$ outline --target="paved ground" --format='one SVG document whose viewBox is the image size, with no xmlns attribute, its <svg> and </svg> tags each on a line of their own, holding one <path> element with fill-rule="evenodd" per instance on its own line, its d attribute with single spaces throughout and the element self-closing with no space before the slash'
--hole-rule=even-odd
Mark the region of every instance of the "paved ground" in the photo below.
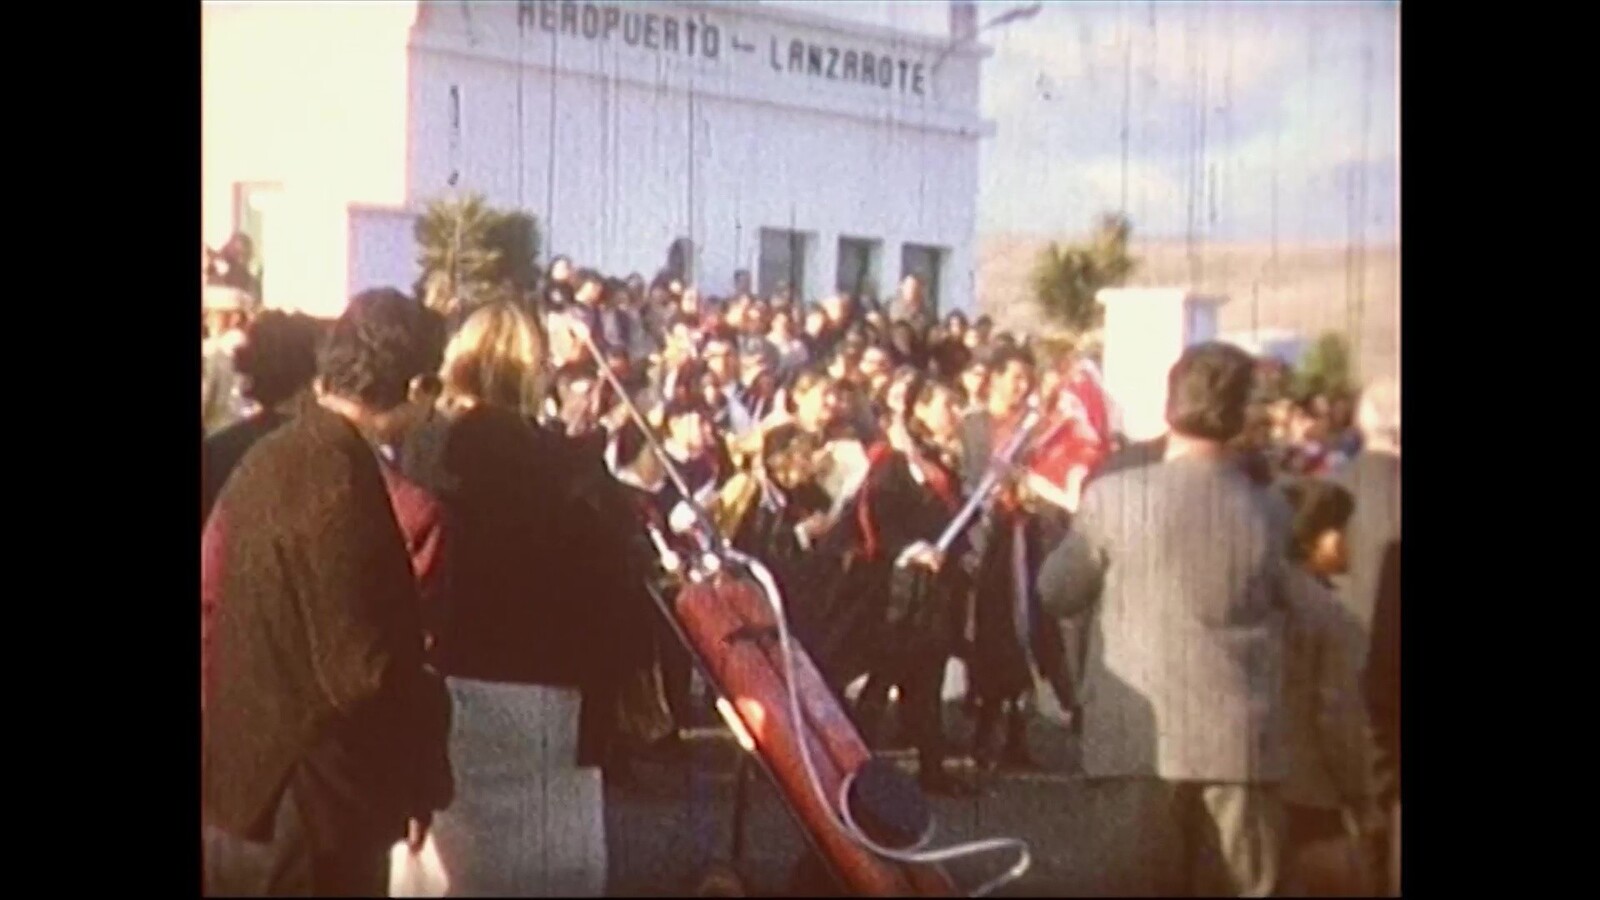
<svg viewBox="0 0 1600 900">
<path fill-rule="evenodd" d="M 1175 837 L 1149 825 L 1153 817 L 1115 808 L 1109 792 L 1073 774 L 1075 746 L 1062 725 L 1048 716 L 1037 717 L 1029 737 L 1041 771 L 995 776 L 978 799 L 934 799 L 938 829 L 932 846 L 997 835 L 1016 836 L 1030 843 L 1034 865 L 1023 878 L 999 892 L 1000 896 L 1098 896 L 1175 892 Z M 638 785 L 626 788 L 607 787 L 611 893 L 618 896 L 667 896 L 692 891 L 708 865 L 729 859 L 737 746 L 724 734 L 708 727 L 694 733 L 687 759 L 670 763 L 644 763 L 637 765 Z M 758 773 L 752 783 L 742 875 L 754 896 L 782 896 L 803 840 L 773 787 Z M 950 867 L 960 884 L 973 887 L 1012 864 L 1010 858 L 995 857 Z M 966 740 L 971 724 L 952 706 L 946 713 L 947 732 L 958 741 Z"/>
</svg>

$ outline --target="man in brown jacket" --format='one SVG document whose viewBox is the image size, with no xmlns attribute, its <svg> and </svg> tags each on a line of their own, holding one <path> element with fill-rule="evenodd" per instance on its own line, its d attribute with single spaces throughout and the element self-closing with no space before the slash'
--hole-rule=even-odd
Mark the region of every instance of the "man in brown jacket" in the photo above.
<svg viewBox="0 0 1600 900">
<path fill-rule="evenodd" d="M 1251 383 L 1252 361 L 1240 351 L 1214 342 L 1190 348 L 1169 373 L 1168 433 L 1161 463 L 1120 471 L 1095 480 L 1086 490 L 1070 535 L 1045 560 L 1038 579 L 1044 615 L 1064 618 L 1089 610 L 1091 634 L 1082 682 L 1082 752 L 1084 773 L 1100 782 L 1108 802 L 1135 809 L 1170 810 L 1177 820 L 1189 889 L 1198 895 L 1270 896 L 1278 888 L 1283 818 L 1277 787 L 1286 774 L 1287 753 L 1282 692 L 1286 600 L 1297 586 L 1289 577 L 1290 510 L 1285 500 L 1254 484 L 1228 457 L 1225 445 L 1242 430 Z M 1134 812 L 1123 825 L 1139 836 L 1162 833 L 1160 823 Z"/>
<path fill-rule="evenodd" d="M 388 848 L 403 836 L 419 842 L 432 812 L 448 803 L 451 789 L 446 747 L 450 710 L 443 683 L 425 667 L 417 585 L 374 448 L 395 438 L 414 415 L 406 401 L 409 383 L 423 365 L 421 306 L 400 294 L 384 290 L 355 297 L 322 350 L 318 404 L 260 441 L 239 465 L 218 500 L 218 512 L 228 518 L 220 554 L 224 562 L 211 627 L 202 746 L 202 804 L 206 836 L 206 890 L 212 894 L 378 896 L 386 891 Z"/>
</svg>

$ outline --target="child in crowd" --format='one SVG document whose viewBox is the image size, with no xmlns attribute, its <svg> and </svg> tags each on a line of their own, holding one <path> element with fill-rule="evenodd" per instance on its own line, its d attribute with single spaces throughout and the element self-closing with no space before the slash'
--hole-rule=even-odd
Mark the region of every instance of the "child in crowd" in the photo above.
<svg viewBox="0 0 1600 900">
<path fill-rule="evenodd" d="M 1370 790 L 1367 718 L 1361 697 L 1360 680 L 1364 643 L 1360 626 L 1334 593 L 1331 577 L 1346 571 L 1345 530 L 1355 506 L 1351 493 L 1336 485 L 1316 479 L 1289 483 L 1284 489 L 1294 510 L 1293 538 L 1289 553 L 1293 564 L 1285 660 L 1285 693 L 1291 764 L 1282 792 L 1286 811 L 1285 880 L 1287 896 L 1340 896 L 1369 892 L 1365 832 L 1374 807 Z"/>
</svg>

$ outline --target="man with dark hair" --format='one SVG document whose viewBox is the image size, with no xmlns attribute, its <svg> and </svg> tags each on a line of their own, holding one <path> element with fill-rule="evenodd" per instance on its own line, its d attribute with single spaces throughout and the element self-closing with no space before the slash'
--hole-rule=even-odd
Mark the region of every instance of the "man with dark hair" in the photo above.
<svg viewBox="0 0 1600 900">
<path fill-rule="evenodd" d="M 1028 700 L 1034 685 L 1032 661 L 1051 673 L 1060 655 L 1059 632 L 1034 627 L 1037 601 L 1035 576 L 1046 545 L 1046 519 L 1029 511 L 1011 478 L 999 489 L 971 535 L 971 558 L 975 571 L 974 612 L 974 644 L 968 661 L 971 677 L 970 698 L 979 709 L 973 755 L 980 765 L 1030 768 L 1033 764 L 1027 745 Z M 993 374 L 985 408 L 968 416 L 963 423 L 963 480 L 966 493 L 974 491 L 988 470 L 993 455 L 1010 441 L 1026 414 L 1026 403 L 1035 383 L 1035 362 L 1027 350 L 1002 346 L 990 357 Z M 1004 747 L 997 747 L 1002 719 L 1005 724 Z"/>
<path fill-rule="evenodd" d="M 907 273 L 900 282 L 898 295 L 891 308 L 891 316 L 894 321 L 904 321 L 914 326 L 919 333 L 925 333 L 934 323 L 933 311 L 928 308 L 924 283 L 921 277 L 914 273 Z"/>
<path fill-rule="evenodd" d="M 574 303 L 567 308 L 566 314 L 583 323 L 597 347 L 603 350 L 612 345 L 604 332 L 602 310 L 610 293 L 606 279 L 596 271 L 584 268 L 578 272 L 574 280 Z"/>
<path fill-rule="evenodd" d="M 380 468 L 376 445 L 393 442 L 415 416 L 406 403 L 411 384 L 422 368 L 424 328 L 420 305 L 393 290 L 359 294 L 335 326 L 320 356 L 318 402 L 259 442 L 238 467 L 219 498 L 212 522 L 220 529 L 217 588 L 202 612 L 202 805 L 206 834 L 207 894 L 375 896 L 385 892 L 389 848 L 403 836 L 419 847 L 433 811 L 449 803 L 452 783 L 446 749 L 451 704 L 440 679 L 424 665 L 424 640 L 418 589 Z"/>
<path fill-rule="evenodd" d="M 716 495 L 719 478 L 718 467 L 707 440 L 705 408 L 694 399 L 670 399 L 663 405 L 662 416 L 664 435 L 662 445 L 693 496 L 685 498 L 675 483 L 670 483 L 657 494 L 670 530 L 680 534 L 697 526 L 689 502 L 706 507 Z M 687 651 L 662 620 L 657 630 L 657 652 L 662 668 L 663 692 L 678 730 L 689 726 L 691 711 L 692 662 Z M 693 546 L 693 542 L 678 538 L 684 548 Z M 678 746 L 674 739 L 661 746 L 666 747 Z"/>
<path fill-rule="evenodd" d="M 620 350 L 625 353 L 631 352 L 636 334 L 635 322 L 628 304 L 627 284 L 617 279 L 607 278 L 602 280 L 600 298 L 595 307 L 599 330 L 597 334 L 604 348 Z"/>
<path fill-rule="evenodd" d="M 244 343 L 233 354 L 234 371 L 244 380 L 243 393 L 258 407 L 255 413 L 207 438 L 202 449 L 203 512 L 207 517 L 229 475 L 254 444 L 288 420 L 307 399 L 316 374 L 320 324 L 306 316 L 270 310 L 257 317 L 247 329 Z"/>
<path fill-rule="evenodd" d="M 1315 478 L 1284 484 L 1283 491 L 1294 511 L 1290 557 L 1300 571 L 1303 589 L 1290 594 L 1286 633 L 1284 705 L 1289 747 L 1288 771 L 1279 789 L 1284 807 L 1285 893 L 1290 896 L 1345 895 L 1363 890 L 1363 866 L 1351 866 L 1369 847 L 1361 832 L 1371 835 L 1383 830 L 1372 794 L 1369 722 L 1362 702 L 1361 667 L 1366 648 L 1361 626 L 1335 595 L 1331 579 L 1347 569 L 1345 531 L 1356 502 L 1341 486 Z"/>
<path fill-rule="evenodd" d="M 598 376 L 591 367 L 568 365 L 555 370 L 543 424 L 554 432 L 572 437 L 588 434 L 597 422 L 596 399 Z"/>
<path fill-rule="evenodd" d="M 1238 435 L 1227 443 L 1228 456 L 1257 484 L 1264 486 L 1273 483 L 1274 469 L 1266 446 L 1271 435 L 1262 435 L 1259 430 L 1270 427 L 1266 411 L 1260 404 L 1259 368 L 1252 376 L 1251 394 L 1245 410 L 1245 424 Z M 1154 438 L 1124 445 L 1111 454 L 1100 466 L 1088 475 L 1085 486 L 1095 480 L 1122 471 L 1160 464 L 1165 457 L 1169 438 L 1164 434 Z"/>
<path fill-rule="evenodd" d="M 250 237 L 242 232 L 235 232 L 220 251 L 213 253 L 207 251 L 206 283 L 236 288 L 248 294 L 254 304 L 259 305 L 262 297 L 261 281 L 252 271 L 254 248 Z"/>
<path fill-rule="evenodd" d="M 964 337 L 964 342 L 968 348 L 976 352 L 988 345 L 993 331 L 993 320 L 987 315 L 980 315 L 973 323 L 971 328 L 967 331 Z"/>
<path fill-rule="evenodd" d="M 689 490 L 694 494 L 693 499 L 703 506 L 710 502 L 721 475 L 708 445 L 707 410 L 697 398 L 681 399 L 673 398 L 664 403 L 662 416 L 664 429 L 663 448 L 673 459 Z M 684 499 L 674 485 L 667 490 L 673 507 Z"/>
<path fill-rule="evenodd" d="M 715 381 L 717 393 L 714 403 L 708 398 L 706 412 L 714 428 L 720 431 L 742 432 L 750 426 L 748 412 L 738 403 L 739 379 L 739 361 L 733 342 L 721 336 L 714 336 L 706 342 L 702 355 L 705 366 L 705 374 Z"/>
<path fill-rule="evenodd" d="M 542 294 L 544 302 L 542 312 L 563 312 L 573 302 L 576 286 L 573 281 L 573 267 L 570 259 L 565 256 L 556 256 L 552 260 L 547 272 Z"/>
<path fill-rule="evenodd" d="M 742 430 L 749 430 L 774 411 L 777 397 L 779 370 L 779 357 L 776 347 L 764 340 L 746 348 L 741 355 L 740 385 L 736 398 L 740 405 L 749 415 Z"/>
<path fill-rule="evenodd" d="M 1135 809 L 1174 810 L 1186 834 L 1188 887 L 1199 895 L 1267 896 L 1278 888 L 1282 809 L 1277 787 L 1287 770 L 1283 701 L 1284 610 L 1298 582 L 1289 576 L 1290 512 L 1283 498 L 1254 483 L 1226 457 L 1225 445 L 1243 430 L 1251 385 L 1252 360 L 1238 349 L 1213 341 L 1189 348 L 1170 372 L 1164 462 L 1103 476 L 1086 489 L 1069 535 L 1044 562 L 1039 578 L 1042 607 L 1047 616 L 1094 615 L 1083 680 L 1082 766 L 1088 777 L 1105 781 L 1109 797 L 1128 804 L 1130 827 L 1142 827 Z M 1172 889 L 1145 885 L 1135 893 Z"/>
</svg>

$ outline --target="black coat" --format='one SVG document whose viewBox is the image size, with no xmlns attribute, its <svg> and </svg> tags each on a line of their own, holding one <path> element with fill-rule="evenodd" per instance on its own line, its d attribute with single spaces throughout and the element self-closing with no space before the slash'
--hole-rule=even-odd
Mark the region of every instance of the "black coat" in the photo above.
<svg viewBox="0 0 1600 900">
<path fill-rule="evenodd" d="M 401 460 L 406 475 L 431 492 L 447 507 L 455 534 L 451 592 L 437 638 L 437 659 L 444 674 L 489 681 L 582 687 L 598 674 L 602 655 L 594 651 L 606 630 L 589 602 L 584 531 L 569 527 L 569 506 L 577 468 L 564 437 L 536 427 L 512 411 L 480 406 L 450 421 L 441 420 L 411 438 Z"/>
<path fill-rule="evenodd" d="M 231 833 L 266 840 L 282 791 L 293 782 L 315 841 L 391 843 L 403 834 L 407 817 L 440 808 L 448 802 L 450 771 L 446 755 L 450 702 L 441 682 L 424 667 L 421 607 L 412 568 L 374 450 L 344 418 L 314 406 L 256 443 L 223 488 L 214 514 L 225 518 L 221 574 L 211 628 L 211 662 L 202 743 L 202 804 L 207 821 Z"/>
<path fill-rule="evenodd" d="M 251 447 L 262 438 L 274 431 L 286 421 L 287 417 L 272 410 L 263 410 L 245 419 L 235 423 L 205 439 L 202 452 L 202 519 L 208 517 L 228 478 Z"/>
<path fill-rule="evenodd" d="M 1064 661 L 1063 640 L 1059 628 L 1042 627 L 1035 579 L 1046 552 L 1065 535 L 1063 517 L 1022 512 L 1002 513 L 990 499 L 967 535 L 970 547 L 965 565 L 973 572 L 974 642 L 968 654 L 972 691 L 979 697 L 992 700 L 1011 698 L 1031 688 L 1034 682 L 1029 662 L 1030 653 L 1044 676 L 1055 679 Z M 983 478 L 993 453 L 997 451 L 993 438 L 995 426 L 987 412 L 977 412 L 963 422 L 964 487 L 970 494 Z M 1018 536 L 1024 543 L 1027 609 L 1020 607 L 1012 557 Z"/>
<path fill-rule="evenodd" d="M 611 736 L 609 716 L 596 716 L 596 710 L 613 708 L 618 685 L 637 667 L 649 665 L 653 609 L 640 587 L 644 576 L 629 497 L 606 469 L 601 456 L 603 442 L 540 428 L 512 411 L 480 406 L 450 421 L 441 420 L 413 435 L 401 456 L 409 477 L 436 493 L 450 514 L 455 533 L 451 591 L 438 636 L 437 656 L 444 674 L 483 680 L 574 687 L 584 692 L 584 711 L 580 725 L 580 763 L 598 760 Z"/>
<path fill-rule="evenodd" d="M 1364 686 L 1377 752 L 1376 768 L 1379 796 L 1390 803 L 1398 801 L 1400 791 L 1401 665 L 1400 542 L 1397 538 L 1386 547 L 1377 580 L 1375 607 Z"/>
<path fill-rule="evenodd" d="M 882 456 L 871 468 L 862 494 L 860 519 L 869 549 L 867 561 L 876 590 L 871 593 L 885 597 L 876 636 L 880 654 L 885 651 L 910 657 L 947 655 L 956 643 L 962 622 L 960 600 L 968 586 L 960 564 L 945 565 L 937 574 L 919 566 L 897 566 L 896 562 L 905 550 L 918 541 L 935 542 L 960 508 L 963 498 L 959 477 L 952 467 L 929 452 L 920 453 L 923 477 L 919 479 L 907 454 L 897 451 Z M 957 561 L 967 548 L 959 539 L 947 556 Z"/>
</svg>

